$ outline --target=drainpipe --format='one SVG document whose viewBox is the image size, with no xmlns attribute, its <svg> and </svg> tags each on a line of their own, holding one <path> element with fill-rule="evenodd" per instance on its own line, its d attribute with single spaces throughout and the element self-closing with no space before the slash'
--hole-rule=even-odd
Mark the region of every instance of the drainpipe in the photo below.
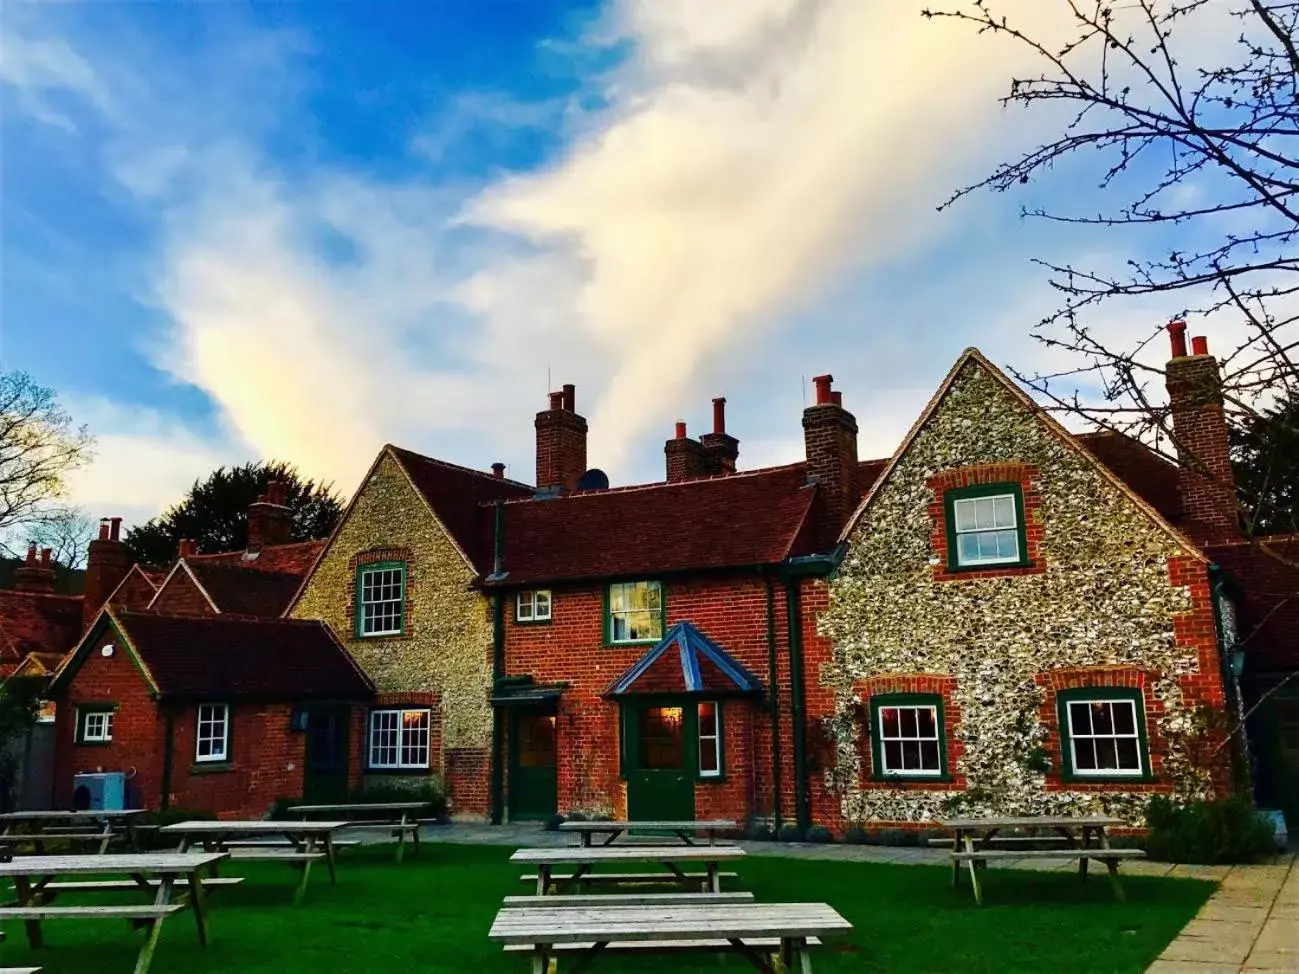
<svg viewBox="0 0 1299 974">
<path fill-rule="evenodd" d="M 165 730 L 162 773 L 161 780 L 160 810 L 164 811 L 168 810 L 171 783 L 174 748 L 174 714 L 168 709 L 165 720 Z"/>
<path fill-rule="evenodd" d="M 798 578 L 789 578 L 786 583 L 787 614 L 791 673 L 791 709 L 793 728 L 796 816 L 797 828 L 806 830 L 810 825 L 809 796 L 807 786 L 805 708 L 801 623 L 801 607 Z"/>
<path fill-rule="evenodd" d="M 490 788 L 491 824 L 500 826 L 504 819 L 504 768 L 502 752 L 505 734 L 503 707 L 493 704 L 493 725 L 490 769 L 491 777 Z M 499 590 L 492 595 L 493 633 L 493 689 L 496 681 L 505 676 L 504 594 Z M 494 508 L 494 576 L 499 576 L 501 571 L 503 547 L 503 509 L 499 501 Z"/>
<path fill-rule="evenodd" d="M 776 634 L 775 630 L 774 587 L 771 575 L 766 575 L 766 609 L 768 664 L 769 706 L 772 740 L 772 771 L 774 815 L 774 827 L 778 833 L 783 823 L 782 808 L 782 761 L 780 735 L 780 713 Z"/>
</svg>

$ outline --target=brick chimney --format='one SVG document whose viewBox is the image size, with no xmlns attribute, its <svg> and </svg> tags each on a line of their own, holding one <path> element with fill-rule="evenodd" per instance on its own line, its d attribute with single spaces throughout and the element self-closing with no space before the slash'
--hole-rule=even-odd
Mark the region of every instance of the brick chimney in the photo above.
<svg viewBox="0 0 1299 974">
<path fill-rule="evenodd" d="M 491 468 L 494 479 L 504 479 L 506 466 L 503 462 L 496 462 L 491 465 Z"/>
<path fill-rule="evenodd" d="M 735 472 L 739 448 L 739 440 L 725 432 L 725 409 L 726 399 L 723 397 L 713 398 L 713 431 L 702 435 L 700 439 L 708 458 L 708 472 L 712 474 L 731 474 Z"/>
<path fill-rule="evenodd" d="M 1202 336 L 1193 337 L 1191 351 L 1187 352 L 1184 321 L 1174 320 L 1167 325 L 1173 356 L 1166 366 L 1166 377 L 1174 439 L 1180 462 L 1179 483 L 1185 515 L 1207 530 L 1211 539 L 1231 538 L 1239 533 L 1239 513 L 1232 468 L 1219 362 L 1209 353 L 1207 340 Z"/>
<path fill-rule="evenodd" d="M 666 462 L 666 478 L 669 483 L 673 483 L 705 476 L 709 473 L 709 458 L 703 444 L 687 436 L 687 423 L 678 421 L 675 428 L 675 437 L 666 441 L 664 450 Z"/>
<path fill-rule="evenodd" d="M 121 517 L 101 518 L 98 538 L 90 542 L 84 579 L 85 590 L 83 602 L 83 625 L 87 626 L 93 621 L 108 598 L 130 570 L 133 560 L 130 551 L 120 537 Z"/>
<path fill-rule="evenodd" d="M 536 485 L 538 489 L 557 488 L 570 492 L 576 490 L 579 478 L 587 470 L 587 420 L 575 412 L 575 385 L 565 384 L 561 391 L 549 393 L 549 408 L 536 414 Z"/>
<path fill-rule="evenodd" d="M 25 563 L 14 571 L 14 588 L 19 591 L 46 594 L 52 594 L 55 590 L 55 574 L 51 561 L 52 550 L 48 548 L 42 550 L 38 561 L 36 543 L 31 543 L 28 549 Z"/>
<path fill-rule="evenodd" d="M 191 539 L 185 538 L 178 541 L 178 558 L 182 559 L 191 557 L 198 554 L 197 543 Z"/>
<path fill-rule="evenodd" d="M 818 545 L 832 545 L 858 503 L 856 479 L 858 427 L 854 416 L 843 408 L 840 393 L 832 389 L 833 376 L 827 374 L 813 378 L 816 391 L 816 402 L 804 410 L 802 423 L 804 431 L 806 460 L 809 478 L 817 481 Z"/>
<path fill-rule="evenodd" d="M 247 549 L 255 551 L 267 546 L 285 544 L 292 540 L 293 510 L 287 505 L 285 485 L 279 481 L 269 481 L 266 490 L 249 508 L 247 518 Z"/>
</svg>

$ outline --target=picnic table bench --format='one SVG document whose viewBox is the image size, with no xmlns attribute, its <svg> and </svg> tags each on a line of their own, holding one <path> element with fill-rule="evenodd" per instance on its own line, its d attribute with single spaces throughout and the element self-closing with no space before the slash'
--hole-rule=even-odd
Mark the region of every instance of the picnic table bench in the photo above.
<svg viewBox="0 0 1299 974">
<path fill-rule="evenodd" d="M 0 920 L 23 921 L 29 946 L 39 949 L 44 944 L 41 922 L 52 919 L 123 919 L 145 930 L 145 938 L 136 961 L 135 974 L 145 974 L 150 965 L 164 918 L 189 907 L 193 910 L 200 945 L 207 945 L 209 929 L 205 906 L 205 875 L 227 856 L 223 853 L 136 853 L 69 856 L 49 855 L 21 856 L 0 864 L 0 878 L 13 879 L 18 905 L 0 907 Z M 58 876 L 123 873 L 143 892 L 152 895 L 152 904 L 120 906 L 62 906 L 55 903 L 60 891 L 52 884 Z M 173 896 L 178 879 L 186 878 L 187 889 L 177 900 Z"/>
<path fill-rule="evenodd" d="M 990 861 L 1036 859 L 1079 859 L 1080 880 L 1086 881 L 1090 859 L 1105 864 L 1116 897 L 1121 901 L 1126 898 L 1118 875 L 1118 866 L 1123 860 L 1144 858 L 1145 852 L 1136 848 L 1111 848 L 1106 830 L 1110 826 L 1125 824 L 1124 820 L 1105 816 L 1025 816 L 950 820 L 940 824 L 953 830 L 952 845 L 953 887 L 958 887 L 962 862 L 967 866 L 977 905 L 983 902 L 979 873 Z M 1007 836 L 999 834 L 1006 829 L 1051 830 L 1055 836 Z M 1057 843 L 1057 847 L 1048 849 L 993 848 L 1018 843 L 1035 844 L 1045 841 Z"/>
<path fill-rule="evenodd" d="M 585 969 L 596 956 L 607 953 L 730 953 L 739 955 L 764 974 L 774 974 L 776 957 L 785 971 L 793 970 L 796 960 L 803 974 L 812 974 L 809 947 L 818 945 L 823 936 L 848 933 L 852 925 L 825 903 L 758 904 L 751 903 L 698 903 L 598 906 L 583 908 L 544 905 L 501 908 L 489 932 L 489 938 L 504 945 L 505 951 L 530 953 L 534 974 L 544 974 L 552 957 L 563 952 L 578 954 L 573 974 Z"/>
<path fill-rule="evenodd" d="M 536 895 L 545 896 L 550 891 L 558 893 L 575 884 L 606 883 L 622 885 L 677 883 L 688 886 L 697 882 L 704 892 L 719 893 L 722 876 L 734 877 L 734 873 L 723 874 L 719 868 L 723 861 L 739 859 L 745 857 L 745 851 L 735 846 L 621 846 L 590 847 L 528 848 L 517 850 L 510 861 L 536 865 L 537 874 L 522 876 L 523 881 L 536 881 Z M 595 873 L 591 870 L 598 864 L 657 863 L 667 872 L 631 873 Z M 706 872 L 687 873 L 681 867 L 681 863 L 700 863 Z M 555 866 L 574 866 L 573 872 L 560 875 L 554 873 Z"/>
<path fill-rule="evenodd" d="M 195 820 L 168 825 L 160 830 L 160 835 L 179 838 L 178 852 L 186 852 L 196 842 L 209 852 L 225 852 L 231 860 L 278 861 L 301 867 L 301 878 L 294 895 L 294 903 L 300 903 L 305 894 L 312 864 L 323 859 L 328 869 L 331 884 L 336 884 L 334 834 L 348 823 L 341 821 L 306 822 L 281 820 L 231 821 Z M 286 840 L 280 843 L 241 845 L 241 840 L 260 837 Z"/>
<path fill-rule="evenodd" d="M 396 816 L 382 821 L 349 821 L 345 831 L 385 831 L 397 839 L 396 861 L 400 863 L 403 859 L 406 836 L 410 836 L 414 857 L 419 855 L 419 831 L 422 825 L 417 819 L 417 812 L 431 810 L 432 803 L 425 801 L 408 802 L 327 804 L 291 806 L 288 813 L 298 814 L 305 820 L 312 815 L 348 816 L 360 812 L 385 812 Z"/>
<path fill-rule="evenodd" d="M 45 853 L 45 839 L 55 839 L 96 843 L 100 854 L 106 853 L 110 843 L 125 836 L 134 848 L 136 841 L 134 819 L 145 813 L 139 809 L 121 810 L 28 810 L 0 814 L 0 847 L 13 847 L 30 843 L 38 855 Z"/>
<path fill-rule="evenodd" d="M 558 826 L 560 831 L 579 833 L 580 843 L 583 847 L 595 845 L 594 836 L 601 835 L 607 836 L 600 845 L 608 846 L 632 830 L 674 834 L 684 845 L 694 845 L 697 832 L 705 832 L 709 846 L 715 844 L 717 832 L 734 831 L 737 827 L 736 822 L 729 820 L 716 819 L 693 821 L 565 821 Z"/>
</svg>

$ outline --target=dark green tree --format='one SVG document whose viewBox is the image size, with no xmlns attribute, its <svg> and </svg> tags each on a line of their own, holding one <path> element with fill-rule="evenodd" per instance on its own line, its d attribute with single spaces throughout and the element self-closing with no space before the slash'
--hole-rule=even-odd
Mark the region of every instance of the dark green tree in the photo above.
<svg viewBox="0 0 1299 974">
<path fill-rule="evenodd" d="M 7 679 L 0 683 L 0 812 L 7 812 L 13 809 L 18 766 L 16 749 L 10 745 L 20 739 L 35 723 L 40 704 L 40 696 L 44 692 L 47 681 L 43 678 L 29 678 Z"/>
<path fill-rule="evenodd" d="M 277 480 L 285 485 L 286 502 L 294 513 L 292 539 L 296 542 L 328 537 L 342 513 L 342 500 L 332 485 L 302 478 L 294 466 L 284 461 L 268 461 L 219 468 L 202 481 L 196 481 L 181 501 L 153 519 L 128 531 L 124 539 L 138 562 L 154 565 L 168 564 L 176 558 L 180 539 L 194 540 L 200 554 L 243 549 L 247 544 L 247 508 L 264 493 L 269 482 Z"/>
<path fill-rule="evenodd" d="M 1231 429 L 1234 472 L 1250 536 L 1299 532 L 1299 395 L 1273 406 L 1248 417 Z"/>
</svg>

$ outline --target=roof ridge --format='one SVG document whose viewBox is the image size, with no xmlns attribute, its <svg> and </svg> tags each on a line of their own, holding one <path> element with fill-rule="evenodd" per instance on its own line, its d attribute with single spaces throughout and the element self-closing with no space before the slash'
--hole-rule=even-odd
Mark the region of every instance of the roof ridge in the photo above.
<svg viewBox="0 0 1299 974">
<path fill-rule="evenodd" d="M 758 476 L 789 472 L 806 467 L 806 461 L 799 461 L 788 464 L 724 474 L 706 475 L 679 481 L 659 481 L 562 494 L 543 499 L 548 503 L 557 500 L 569 500 L 660 489 L 677 488 L 709 483 L 732 482 L 754 478 Z M 495 507 L 499 502 L 507 505 L 528 503 L 543 500 L 534 496 L 515 498 L 508 498 L 501 501 L 479 502 L 479 507 Z"/>
<path fill-rule="evenodd" d="M 64 593 L 25 591 L 17 589 L 0 589 L 0 596 L 5 595 L 10 595 L 43 599 L 56 599 L 82 601 L 84 600 L 84 594 L 71 595 Z"/>
<path fill-rule="evenodd" d="M 305 626 L 323 624 L 323 620 L 285 617 L 263 617 L 222 613 L 216 615 L 208 614 L 190 614 L 174 612 L 162 612 L 154 610 L 126 609 L 117 606 L 114 611 L 119 620 L 134 617 L 157 619 L 195 620 L 218 624 L 235 625 L 260 624 L 265 625 L 273 624 L 282 625 Z"/>
<path fill-rule="evenodd" d="M 233 549 L 228 551 L 218 552 L 197 553 L 184 557 L 189 560 L 219 558 L 230 558 L 234 556 L 242 556 L 247 554 L 251 551 L 256 554 L 271 550 L 281 550 L 289 548 L 320 544 L 324 543 L 328 539 L 311 539 L 274 545 L 264 545 L 257 549 Z M 166 567 L 155 570 L 169 571 Z M 141 570 L 151 570 L 143 568 Z"/>
<path fill-rule="evenodd" d="M 386 446 L 395 452 L 408 455 L 426 463 L 430 463 L 444 468 L 470 474 L 494 483 L 505 483 L 531 490 L 536 488 L 532 485 L 506 477 L 497 477 L 494 473 L 450 462 L 439 458 L 433 457 L 390 443 Z"/>
</svg>

